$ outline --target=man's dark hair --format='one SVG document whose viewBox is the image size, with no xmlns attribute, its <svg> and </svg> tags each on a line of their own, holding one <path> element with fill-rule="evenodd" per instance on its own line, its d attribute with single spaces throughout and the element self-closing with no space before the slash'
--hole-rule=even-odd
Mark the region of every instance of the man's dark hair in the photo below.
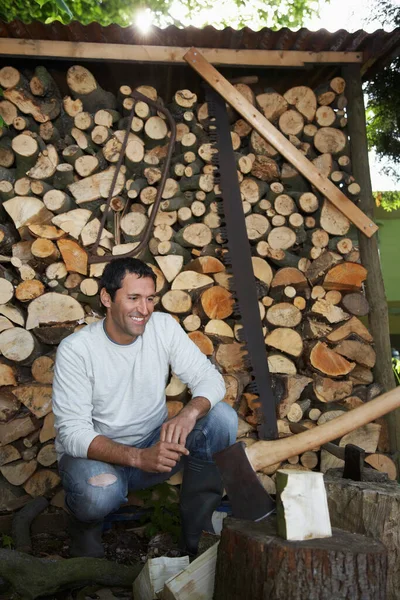
<svg viewBox="0 0 400 600">
<path fill-rule="evenodd" d="M 126 274 L 131 273 L 136 274 L 138 278 L 147 277 L 151 278 L 156 286 L 156 276 L 151 268 L 141 260 L 131 257 L 125 258 L 117 258 L 108 263 L 103 272 L 100 284 L 100 289 L 105 288 L 110 297 L 113 302 L 117 290 L 121 288 Z"/>
</svg>

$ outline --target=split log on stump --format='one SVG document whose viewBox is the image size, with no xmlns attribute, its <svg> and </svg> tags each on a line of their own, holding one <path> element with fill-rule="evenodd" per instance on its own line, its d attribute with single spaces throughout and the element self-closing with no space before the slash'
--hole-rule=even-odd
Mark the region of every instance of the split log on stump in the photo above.
<svg viewBox="0 0 400 600">
<path fill-rule="evenodd" d="M 386 548 L 388 556 L 387 587 L 385 591 L 387 600 L 397 600 L 399 596 L 400 584 L 400 571 L 398 567 L 400 559 L 400 539 L 397 534 L 400 520 L 400 493 L 398 484 L 390 482 L 384 484 L 357 482 L 346 479 L 336 479 L 328 473 L 325 477 L 325 485 L 328 497 L 328 503 L 332 525 L 335 527 L 339 526 L 350 533 L 366 535 L 380 541 Z"/>
<path fill-rule="evenodd" d="M 131 587 L 133 582 L 142 569 L 141 565 L 126 566 L 102 559 L 88 558 L 76 558 L 64 560 L 55 560 L 32 557 L 20 552 L 12 550 L 0 549 L 0 576 L 11 585 L 14 592 L 20 595 L 22 600 L 34 600 L 42 596 L 52 595 L 61 589 L 77 588 L 96 584 L 103 587 Z"/>
<path fill-rule="evenodd" d="M 287 541 L 277 537 L 275 518 L 269 518 L 257 523 L 227 517 L 224 522 L 218 554 L 214 596 L 220 600 L 301 600 L 307 598 L 317 598 L 321 600 L 385 600 L 387 554 L 383 544 L 361 535 L 353 535 L 339 529 L 334 530 L 332 538 L 294 542 Z M 246 565 L 243 564 L 243 556 L 247 556 Z M 309 571 L 312 564 L 312 575 Z"/>
</svg>

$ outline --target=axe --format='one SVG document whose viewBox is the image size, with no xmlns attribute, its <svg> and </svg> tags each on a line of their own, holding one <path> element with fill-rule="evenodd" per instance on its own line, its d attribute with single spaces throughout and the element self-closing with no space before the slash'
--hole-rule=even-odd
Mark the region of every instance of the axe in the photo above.
<svg viewBox="0 0 400 600">
<path fill-rule="evenodd" d="M 233 517 L 256 521 L 263 519 L 273 512 L 275 508 L 275 502 L 262 486 L 257 477 L 256 471 L 322 445 L 338 438 L 394 410 L 400 406 L 400 386 L 351 411 L 322 425 L 292 436 L 270 441 L 259 441 L 247 448 L 242 442 L 237 442 L 228 448 L 213 455 L 231 502 Z"/>
</svg>

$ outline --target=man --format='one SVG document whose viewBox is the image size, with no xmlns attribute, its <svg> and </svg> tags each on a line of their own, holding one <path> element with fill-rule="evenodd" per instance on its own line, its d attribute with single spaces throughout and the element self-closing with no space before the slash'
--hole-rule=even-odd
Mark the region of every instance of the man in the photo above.
<svg viewBox="0 0 400 600">
<path fill-rule="evenodd" d="M 108 263 L 102 275 L 100 298 L 106 309 L 106 319 L 90 325 L 62 341 L 57 353 L 53 391 L 53 408 L 57 433 L 56 442 L 61 480 L 66 493 L 66 506 L 70 516 L 71 556 L 104 556 L 101 541 L 102 524 L 105 516 L 126 502 L 128 491 L 145 488 L 161 482 L 183 467 L 184 471 L 180 502 L 184 546 L 189 553 L 195 554 L 202 529 L 212 531 L 211 516 L 220 501 L 223 487 L 211 455 L 235 442 L 237 427 L 236 411 L 222 401 L 225 391 L 223 379 L 215 368 L 188 337 L 172 316 L 161 312 L 154 313 L 155 279 L 153 271 L 141 260 L 121 257 Z M 168 420 L 164 389 L 171 369 L 191 390 L 192 398 L 176 417 Z"/>
</svg>

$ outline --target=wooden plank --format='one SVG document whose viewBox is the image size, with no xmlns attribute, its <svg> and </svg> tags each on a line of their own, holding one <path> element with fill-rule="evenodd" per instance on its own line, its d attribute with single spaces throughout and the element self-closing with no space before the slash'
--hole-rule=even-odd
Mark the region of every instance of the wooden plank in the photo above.
<svg viewBox="0 0 400 600">
<path fill-rule="evenodd" d="M 188 47 L 156 46 L 121 44 L 76 42 L 4 38 L 0 38 L 0 55 L 7 56 L 22 56 L 75 59 L 81 60 L 85 59 L 132 62 L 149 62 L 185 64 L 184 55 L 189 49 Z M 316 52 L 265 50 L 244 50 L 201 48 L 202 53 L 210 63 L 219 65 L 250 66 L 301 67 L 307 64 L 330 64 L 363 63 L 363 52 Z"/>
<path fill-rule="evenodd" d="M 314 165 L 291 144 L 277 128 L 273 125 L 220 74 L 204 57 L 197 48 L 192 48 L 183 56 L 190 66 L 200 75 L 265 139 L 271 144 L 339 210 L 361 231 L 369 238 L 378 230 L 377 225 L 369 218 L 338 189 L 332 182 L 322 175 Z"/>
</svg>

